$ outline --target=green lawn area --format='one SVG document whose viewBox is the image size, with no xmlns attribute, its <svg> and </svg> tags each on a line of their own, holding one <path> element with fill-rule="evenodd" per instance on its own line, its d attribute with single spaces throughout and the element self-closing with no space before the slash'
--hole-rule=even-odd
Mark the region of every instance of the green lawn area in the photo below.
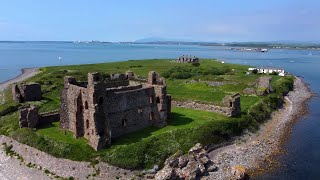
<svg viewBox="0 0 320 180">
<path fill-rule="evenodd" d="M 60 129 L 59 123 L 53 123 L 52 125 L 35 130 L 33 129 L 19 128 L 17 108 L 22 105 L 12 101 L 10 88 L 5 91 L 5 97 L 6 103 L 0 105 L 0 112 L 9 109 L 10 111 L 4 115 L 0 116 L 0 134 L 11 136 L 21 142 L 37 148 L 57 157 L 67 158 L 80 161 L 105 161 L 114 165 L 126 168 L 144 168 L 153 166 L 155 164 L 161 165 L 167 157 L 178 151 L 187 152 L 194 144 L 199 142 L 205 144 L 216 144 L 222 142 L 239 133 L 243 130 L 256 123 L 256 120 L 246 120 L 247 112 L 266 98 L 264 97 L 241 95 L 241 104 L 242 116 L 235 118 L 229 118 L 219 114 L 211 112 L 193 110 L 173 107 L 172 111 L 172 115 L 168 121 L 168 125 L 163 128 L 150 127 L 134 133 L 128 134 L 116 139 L 112 139 L 112 145 L 104 150 L 96 152 L 87 144 L 87 140 L 83 138 L 77 139 L 73 138 L 73 133 Z M 120 62 L 72 66 L 62 66 L 41 68 L 41 73 L 27 80 L 30 82 L 37 82 L 41 84 L 43 92 L 43 100 L 31 103 L 40 108 L 40 112 L 45 112 L 59 109 L 60 103 L 60 93 L 63 87 L 63 76 L 74 76 L 77 80 L 86 81 L 88 72 L 100 72 L 106 77 L 112 73 L 121 73 L 130 70 L 140 77 L 146 78 L 149 71 L 153 70 L 162 74 L 166 73 L 169 69 L 175 67 L 190 68 L 194 70 L 201 68 L 205 70 L 224 68 L 230 69 L 232 73 L 217 75 L 207 74 L 205 75 L 201 74 L 185 79 L 166 78 L 167 92 L 172 95 L 173 100 L 193 100 L 205 103 L 219 104 L 224 96 L 237 92 L 242 93 L 243 89 L 250 87 L 255 87 L 252 83 L 261 75 L 245 75 L 248 66 L 229 64 L 223 64 L 214 60 L 201 60 L 199 67 L 193 67 L 189 64 L 171 62 L 170 60 L 135 60 Z M 225 82 L 225 84 L 220 86 L 209 86 L 205 81 Z M 281 79 L 279 76 L 272 76 L 272 85 L 278 85 Z"/>
<path fill-rule="evenodd" d="M 99 72 L 104 74 L 119 73 L 123 73 L 130 70 L 140 77 L 146 78 L 149 71 L 153 70 L 158 72 L 161 74 L 163 73 L 172 67 L 190 67 L 190 64 L 172 62 L 169 60 L 157 59 L 155 60 L 135 60 L 120 62 L 98 64 L 71 66 L 52 67 L 42 68 L 42 72 L 36 76 L 28 80 L 29 81 L 37 82 L 41 84 L 43 89 L 46 93 L 44 95 L 45 100 L 41 106 L 40 111 L 44 112 L 53 110 L 58 108 L 60 100 L 59 94 L 63 87 L 63 76 L 75 76 L 77 80 L 86 81 L 88 71 L 89 72 Z M 214 60 L 202 60 L 199 68 L 211 68 L 213 67 L 218 68 L 227 67 L 234 70 L 234 75 L 199 76 L 191 78 L 187 80 L 169 79 L 166 80 L 168 85 L 167 89 L 169 94 L 171 94 L 174 100 L 185 100 L 189 99 L 212 103 L 219 103 L 225 95 L 237 92 L 241 92 L 247 87 L 249 82 L 259 77 L 258 75 L 254 75 L 248 76 L 244 74 L 248 67 L 246 66 L 231 64 L 223 64 Z M 190 84 L 184 82 L 193 79 L 207 81 L 242 82 L 231 86 L 230 84 L 217 87 L 211 87 L 201 82 L 192 84 Z"/>
</svg>

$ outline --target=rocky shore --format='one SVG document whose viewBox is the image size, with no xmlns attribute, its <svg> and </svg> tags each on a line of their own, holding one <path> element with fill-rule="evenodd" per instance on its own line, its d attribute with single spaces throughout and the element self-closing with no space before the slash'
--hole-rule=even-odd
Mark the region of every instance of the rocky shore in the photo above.
<svg viewBox="0 0 320 180">
<path fill-rule="evenodd" d="M 266 171 L 271 168 L 277 163 L 272 158 L 274 154 L 281 153 L 282 151 L 283 140 L 285 139 L 289 132 L 293 122 L 304 114 L 306 113 L 306 104 L 312 95 L 307 85 L 301 81 L 301 79 L 297 78 L 294 83 L 294 91 L 291 91 L 285 98 L 285 102 L 284 107 L 276 112 L 274 112 L 272 118 L 264 124 L 258 132 L 254 134 L 247 133 L 247 134 L 238 138 L 230 145 L 213 150 L 208 155 L 218 168 L 218 170 L 208 174 L 210 175 L 201 179 L 239 179 L 234 175 L 238 172 L 235 168 L 242 169 L 243 173 L 252 176 L 254 176 L 261 171 Z"/>
</svg>

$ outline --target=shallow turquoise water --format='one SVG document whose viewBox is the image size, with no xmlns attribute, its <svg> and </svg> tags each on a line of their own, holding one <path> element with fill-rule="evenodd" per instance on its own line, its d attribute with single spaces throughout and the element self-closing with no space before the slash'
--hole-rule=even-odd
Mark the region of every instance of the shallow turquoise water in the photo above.
<svg viewBox="0 0 320 180">
<path fill-rule="evenodd" d="M 296 50 L 271 50 L 267 53 L 249 52 L 245 52 L 226 50 L 227 47 L 186 46 L 170 45 L 141 45 L 119 44 L 80 44 L 56 42 L 9 42 L 0 42 L 0 83 L 16 76 L 20 73 L 20 68 L 73 64 L 80 64 L 104 62 L 119 61 L 133 59 L 172 58 L 174 59 L 183 54 L 194 55 L 203 58 L 217 58 L 227 62 L 260 66 L 284 67 L 288 71 L 297 75 L 303 75 L 306 82 L 311 84 L 311 88 L 315 93 L 320 93 L 320 51 Z M 293 131 L 285 147 L 288 153 L 278 157 L 284 166 L 275 171 L 259 177 L 258 179 L 320 179 L 320 98 L 313 98 L 309 104 L 310 114 L 295 124 Z"/>
</svg>

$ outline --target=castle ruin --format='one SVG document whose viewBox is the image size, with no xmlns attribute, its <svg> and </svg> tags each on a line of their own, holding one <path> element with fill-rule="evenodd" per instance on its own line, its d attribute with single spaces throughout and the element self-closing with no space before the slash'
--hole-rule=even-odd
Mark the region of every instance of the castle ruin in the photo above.
<svg viewBox="0 0 320 180">
<path fill-rule="evenodd" d="M 27 83 L 24 83 L 20 84 L 15 84 L 12 86 L 12 90 L 13 100 L 19 103 L 25 102 L 28 101 L 39 101 L 43 98 L 42 97 L 41 85 L 37 83 L 31 83 L 25 84 Z"/>
<path fill-rule="evenodd" d="M 184 63 L 199 63 L 199 58 L 198 58 L 194 56 L 191 56 L 184 55 L 180 56 L 177 60 L 177 62 Z"/>
<path fill-rule="evenodd" d="M 41 126 L 47 125 L 52 123 L 54 122 L 58 122 L 60 118 L 60 116 L 59 112 L 55 111 L 43 113 L 39 113 L 39 112 L 38 108 L 33 105 L 26 105 L 19 108 L 19 127 L 22 128 L 26 127 L 29 128 L 38 128 Z"/>
<path fill-rule="evenodd" d="M 272 88 L 271 83 L 272 77 L 268 76 L 262 76 L 258 78 L 256 83 L 257 93 L 258 96 L 263 96 L 268 94 L 272 92 Z"/>
<path fill-rule="evenodd" d="M 132 71 L 125 74 L 112 74 L 110 79 L 104 80 L 99 73 L 88 73 L 88 83 L 83 83 L 77 82 L 75 78 L 68 76 L 64 78 L 64 88 L 61 95 L 60 122 L 62 128 L 67 129 L 73 132 L 76 138 L 81 137 L 88 139 L 89 143 L 94 149 L 99 150 L 104 148 L 111 143 L 111 139 L 132 132 L 143 129 L 150 126 L 162 127 L 166 125 L 166 121 L 171 112 L 171 96 L 167 95 L 165 79 L 160 77 L 158 73 L 150 71 L 146 82 L 136 80 Z"/>
</svg>

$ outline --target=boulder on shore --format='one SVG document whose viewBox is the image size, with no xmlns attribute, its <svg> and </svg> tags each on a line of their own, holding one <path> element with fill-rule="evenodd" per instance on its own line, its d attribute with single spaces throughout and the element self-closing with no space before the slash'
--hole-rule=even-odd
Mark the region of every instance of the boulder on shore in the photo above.
<svg viewBox="0 0 320 180">
<path fill-rule="evenodd" d="M 217 167 L 214 163 L 209 157 L 206 150 L 204 149 L 200 143 L 198 143 L 193 147 L 189 150 L 188 154 L 182 155 L 182 153 L 180 152 L 176 153 L 165 161 L 164 168 L 158 172 L 156 173 L 155 178 L 156 180 L 179 179 L 194 180 L 206 175 L 210 172 L 216 171 Z"/>
<path fill-rule="evenodd" d="M 245 167 L 238 165 L 231 168 L 231 170 L 232 174 L 234 178 L 234 179 L 238 180 L 242 180 L 246 178 L 247 174 L 247 169 L 246 171 Z"/>
</svg>

